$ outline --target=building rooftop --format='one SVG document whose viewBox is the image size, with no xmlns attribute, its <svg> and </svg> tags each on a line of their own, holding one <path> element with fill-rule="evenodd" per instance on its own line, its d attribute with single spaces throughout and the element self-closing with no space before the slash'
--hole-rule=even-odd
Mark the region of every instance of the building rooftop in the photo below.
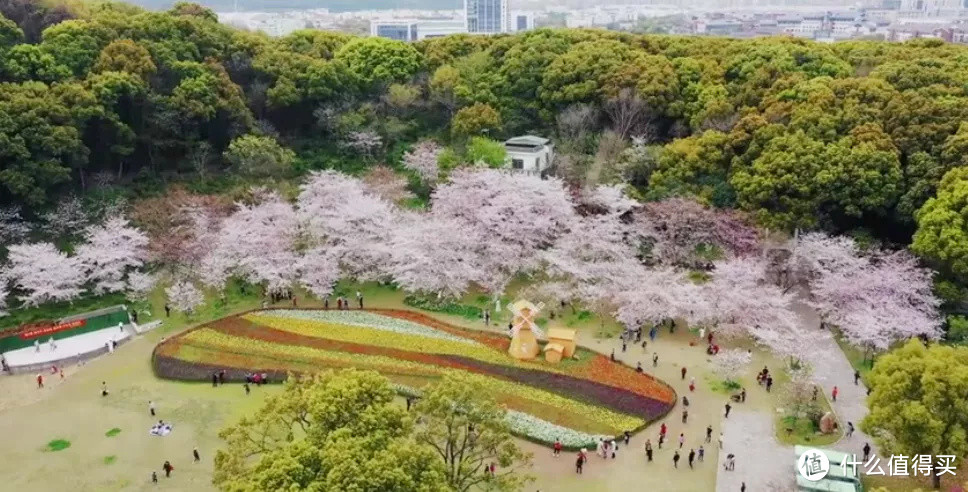
<svg viewBox="0 0 968 492">
<path fill-rule="evenodd" d="M 514 137 L 505 141 L 505 145 L 532 146 L 543 146 L 550 142 L 549 139 L 532 135 L 526 135 L 524 136 Z"/>
<path fill-rule="evenodd" d="M 556 340 L 574 341 L 576 336 L 576 330 L 572 329 L 554 328 L 550 328 L 547 335 L 549 340 L 558 339 Z"/>
</svg>

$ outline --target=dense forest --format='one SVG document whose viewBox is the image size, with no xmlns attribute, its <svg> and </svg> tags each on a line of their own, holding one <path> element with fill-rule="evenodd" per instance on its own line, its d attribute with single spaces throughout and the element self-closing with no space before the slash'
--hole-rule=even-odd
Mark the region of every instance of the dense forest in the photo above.
<svg viewBox="0 0 968 492">
<path fill-rule="evenodd" d="M 954 281 L 968 278 L 968 166 L 968 49 L 934 40 L 888 43 L 861 41 L 826 45 L 793 38 L 733 39 L 630 34 L 593 30 L 538 30 L 515 35 L 485 36 L 458 35 L 411 44 L 306 29 L 277 39 L 220 25 L 211 9 L 182 2 L 166 12 L 152 12 L 122 3 L 48 3 L 14 0 L 0 4 L 0 201 L 5 217 L 39 218 L 69 194 L 128 200 L 157 196 L 175 182 L 202 193 L 227 191 L 243 185 L 280 183 L 312 170 L 333 169 L 359 174 L 381 162 L 401 171 L 400 158 L 414 143 L 431 137 L 443 147 L 437 158 L 442 170 L 483 160 L 499 166 L 492 140 L 529 132 L 554 138 L 559 155 L 554 172 L 573 187 L 625 182 L 640 201 L 688 194 L 714 207 L 741 209 L 769 230 L 820 229 L 906 245 Z M 410 179 L 410 191 L 425 198 L 428 191 L 420 179 Z"/>
</svg>

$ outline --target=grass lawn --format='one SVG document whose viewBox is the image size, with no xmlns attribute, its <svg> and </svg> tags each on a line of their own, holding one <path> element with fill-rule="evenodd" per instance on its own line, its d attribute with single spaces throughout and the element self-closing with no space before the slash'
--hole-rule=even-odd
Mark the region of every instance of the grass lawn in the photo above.
<svg viewBox="0 0 968 492">
<path fill-rule="evenodd" d="M 834 328 L 830 328 L 833 330 L 834 338 L 847 358 L 852 367 L 860 373 L 862 380 L 866 383 L 868 373 L 873 369 L 873 361 L 865 355 L 864 350 L 846 342 L 840 332 Z"/>
<path fill-rule="evenodd" d="M 837 442 L 844 435 L 840 429 L 830 434 L 821 434 L 818 427 L 810 420 L 806 418 L 797 418 L 793 416 L 777 416 L 775 424 L 777 442 L 788 445 L 797 445 L 826 446 Z M 787 432 L 787 429 L 792 429 L 792 432 Z"/>
</svg>

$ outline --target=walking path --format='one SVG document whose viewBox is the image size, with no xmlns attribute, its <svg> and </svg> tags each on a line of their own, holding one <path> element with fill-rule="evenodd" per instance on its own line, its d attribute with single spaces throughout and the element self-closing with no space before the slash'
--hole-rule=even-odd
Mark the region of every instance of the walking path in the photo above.
<svg viewBox="0 0 968 492">
<path fill-rule="evenodd" d="M 794 490 L 794 457 L 793 448 L 776 442 L 773 426 L 773 417 L 766 412 L 737 407 L 723 423 L 724 432 L 723 447 L 720 453 L 716 484 L 716 492 L 736 492 L 740 490 L 742 482 L 746 482 L 747 491 Z M 735 455 L 735 470 L 727 472 L 724 468 L 725 456 L 731 453 Z"/>
<path fill-rule="evenodd" d="M 813 377 L 821 387 L 826 396 L 830 398 L 833 387 L 837 386 L 839 392 L 837 402 L 830 402 L 841 424 L 846 429 L 847 422 L 852 422 L 856 428 L 851 438 L 845 437 L 831 447 L 840 451 L 862 455 L 863 443 L 870 443 L 871 447 L 875 447 L 873 440 L 859 429 L 860 422 L 868 413 L 866 398 L 867 389 L 862 381 L 854 385 L 854 370 L 829 330 L 821 330 L 819 317 L 814 309 L 799 300 L 795 305 L 795 310 L 800 317 L 804 330 L 815 349 L 806 354 L 813 368 Z"/>
</svg>

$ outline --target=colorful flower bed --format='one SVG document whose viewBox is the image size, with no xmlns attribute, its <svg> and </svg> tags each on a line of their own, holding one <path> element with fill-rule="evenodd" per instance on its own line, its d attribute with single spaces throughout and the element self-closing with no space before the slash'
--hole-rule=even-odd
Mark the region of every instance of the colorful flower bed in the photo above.
<svg viewBox="0 0 968 492">
<path fill-rule="evenodd" d="M 593 352 L 581 348 L 576 359 L 554 365 L 539 361 L 521 362 L 506 355 L 508 340 L 500 335 L 463 329 L 414 312 L 386 310 L 360 311 L 267 310 L 221 319 L 167 340 L 155 348 L 154 369 L 162 377 L 186 380 L 208 380 L 214 370 L 225 370 L 229 380 L 240 380 L 247 372 L 267 372 L 276 380 L 286 372 L 305 372 L 350 367 L 376 370 L 396 382 L 402 394 L 417 394 L 421 386 L 456 370 L 480 379 L 493 398 L 508 408 L 508 423 L 513 433 L 537 442 L 550 444 L 559 439 L 566 448 L 593 447 L 601 437 L 618 435 L 627 430 L 635 432 L 669 411 L 677 399 L 674 391 L 665 384 Z"/>
</svg>

